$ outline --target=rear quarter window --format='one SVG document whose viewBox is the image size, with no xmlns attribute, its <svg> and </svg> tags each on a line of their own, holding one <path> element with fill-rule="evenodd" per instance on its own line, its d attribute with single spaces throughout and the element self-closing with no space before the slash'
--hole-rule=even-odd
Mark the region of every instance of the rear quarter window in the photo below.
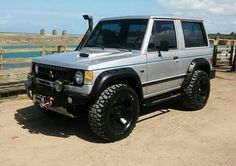
<svg viewBox="0 0 236 166">
<path fill-rule="evenodd" d="M 185 43 L 185 47 L 189 48 L 190 47 L 199 47 L 208 46 L 207 38 L 206 35 L 204 27 L 202 22 L 194 22 L 182 21 L 182 25 L 184 37 Z"/>
</svg>

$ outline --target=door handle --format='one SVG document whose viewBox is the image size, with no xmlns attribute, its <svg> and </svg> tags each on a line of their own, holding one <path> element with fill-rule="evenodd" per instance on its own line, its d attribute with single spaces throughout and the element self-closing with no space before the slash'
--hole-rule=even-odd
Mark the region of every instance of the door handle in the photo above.
<svg viewBox="0 0 236 166">
<path fill-rule="evenodd" d="M 173 58 L 174 60 L 178 60 L 178 56 L 174 56 Z"/>
</svg>

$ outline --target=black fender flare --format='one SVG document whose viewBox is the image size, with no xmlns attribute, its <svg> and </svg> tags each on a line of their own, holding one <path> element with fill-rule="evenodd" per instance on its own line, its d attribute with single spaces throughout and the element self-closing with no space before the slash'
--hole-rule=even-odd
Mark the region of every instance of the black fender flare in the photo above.
<svg viewBox="0 0 236 166">
<path fill-rule="evenodd" d="M 189 83 L 195 70 L 200 69 L 205 71 L 209 76 L 210 77 L 211 72 L 211 68 L 210 64 L 208 60 L 204 58 L 197 58 L 193 60 L 190 64 L 187 72 L 186 77 L 183 83 L 182 87 L 186 87 Z"/>
<path fill-rule="evenodd" d="M 131 68 L 121 68 L 117 69 L 114 69 L 102 72 L 103 73 L 99 74 L 94 83 L 94 85 L 92 91 L 92 92 L 94 96 L 98 96 L 103 90 L 113 83 L 126 83 L 132 87 L 136 92 L 140 99 L 143 99 L 143 93 L 142 88 L 141 81 L 139 76 L 135 70 Z"/>
</svg>

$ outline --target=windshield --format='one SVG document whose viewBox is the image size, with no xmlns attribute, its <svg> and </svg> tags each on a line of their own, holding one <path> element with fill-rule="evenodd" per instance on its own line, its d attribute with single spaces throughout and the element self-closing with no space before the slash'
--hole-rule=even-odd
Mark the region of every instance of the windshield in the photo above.
<svg viewBox="0 0 236 166">
<path fill-rule="evenodd" d="M 93 31 L 88 40 L 84 46 L 85 47 L 91 47 L 112 48 L 116 48 L 134 50 L 140 50 L 146 30 L 148 20 L 146 19 L 128 19 L 124 20 L 118 20 L 104 21 L 100 21 Z"/>
</svg>

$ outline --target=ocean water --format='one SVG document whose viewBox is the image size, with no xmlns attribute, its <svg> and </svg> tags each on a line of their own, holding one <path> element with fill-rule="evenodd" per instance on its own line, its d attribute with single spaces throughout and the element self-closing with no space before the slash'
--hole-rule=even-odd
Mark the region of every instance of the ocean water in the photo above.
<svg viewBox="0 0 236 166">
<path fill-rule="evenodd" d="M 22 58 L 35 57 L 40 56 L 40 53 L 38 52 L 29 52 L 27 53 L 5 53 L 3 54 L 3 58 Z M 21 49 L 26 48 L 39 48 L 41 47 L 33 46 L 28 47 L 22 46 L 5 46 L 1 49 L 5 50 L 3 49 L 18 49 L 23 48 Z"/>
<path fill-rule="evenodd" d="M 15 58 L 24 58 L 37 57 L 41 56 L 41 53 L 39 52 L 28 52 L 24 53 L 4 53 L 3 56 L 4 59 Z M 32 64 L 30 63 L 23 63 L 21 64 L 3 64 L 2 70 L 3 69 L 20 68 L 24 67 L 28 67 Z M 39 48 L 41 47 L 33 46 L 29 47 L 21 46 L 6 46 L 2 48 L 4 49 L 2 50 L 7 49 L 11 49 L 28 48 Z M 45 52 L 45 55 L 51 54 L 51 52 Z M 71 47 L 75 47 L 77 46 L 73 46 Z"/>
<path fill-rule="evenodd" d="M 7 53 L 3 54 L 3 58 L 5 59 L 12 58 L 23 58 L 36 57 L 41 56 L 39 52 L 29 52 L 25 53 Z M 23 63 L 21 64 L 3 64 L 3 69 L 17 68 L 28 67 L 29 67 L 31 63 Z M 47 54 L 49 54 L 48 52 Z"/>
</svg>

